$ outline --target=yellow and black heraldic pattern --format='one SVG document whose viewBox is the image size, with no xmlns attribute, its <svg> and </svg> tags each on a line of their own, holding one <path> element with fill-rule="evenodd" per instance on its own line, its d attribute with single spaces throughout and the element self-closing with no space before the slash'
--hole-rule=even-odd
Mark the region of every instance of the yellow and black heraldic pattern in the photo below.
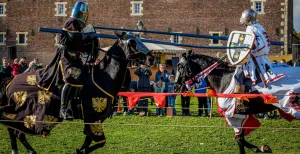
<svg viewBox="0 0 300 154">
<path fill-rule="evenodd" d="M 78 79 L 81 73 L 81 70 L 75 67 L 72 67 L 67 69 L 67 73 L 75 79 Z"/>
<path fill-rule="evenodd" d="M 51 130 L 55 127 L 56 124 L 58 124 L 57 121 L 58 123 L 58 119 L 53 116 L 49 115 L 44 115 L 43 121 L 43 125 L 45 129 L 50 131 Z"/>
<path fill-rule="evenodd" d="M 24 126 L 27 128 L 32 128 L 36 123 L 36 116 L 34 115 L 29 115 L 31 116 L 26 116 L 24 119 Z"/>
<path fill-rule="evenodd" d="M 75 58 L 76 58 L 76 54 L 77 53 L 67 52 L 70 57 Z"/>
<path fill-rule="evenodd" d="M 50 101 L 53 94 L 54 93 L 45 90 L 42 90 L 38 91 L 38 102 L 41 104 L 45 104 L 49 102 Z"/>
<path fill-rule="evenodd" d="M 16 118 L 16 114 L 11 114 L 5 113 L 3 114 L 6 118 L 11 119 L 15 119 Z"/>
<path fill-rule="evenodd" d="M 90 129 L 93 134 L 99 136 L 103 135 L 103 131 L 102 124 L 99 120 L 99 124 L 97 121 L 96 124 L 90 124 Z"/>
<path fill-rule="evenodd" d="M 92 98 L 93 107 L 96 112 L 102 112 L 107 106 L 107 98 L 97 97 L 96 98 Z"/>
<path fill-rule="evenodd" d="M 27 92 L 25 91 L 21 91 L 17 92 L 14 92 L 13 95 L 13 99 L 18 106 L 22 106 L 25 102 L 27 97 Z"/>
<path fill-rule="evenodd" d="M 36 83 L 36 75 L 29 75 L 29 77 L 28 75 L 26 80 L 29 85 L 36 85 L 37 81 Z"/>
</svg>

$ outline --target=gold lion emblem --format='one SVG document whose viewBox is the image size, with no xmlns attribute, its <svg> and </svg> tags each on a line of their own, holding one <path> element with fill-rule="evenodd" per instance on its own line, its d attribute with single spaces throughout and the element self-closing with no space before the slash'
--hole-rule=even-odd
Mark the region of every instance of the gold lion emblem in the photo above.
<svg viewBox="0 0 300 154">
<path fill-rule="evenodd" d="M 27 128 L 32 128 L 36 123 L 36 116 L 34 115 L 29 115 L 31 116 L 26 116 L 24 119 L 24 126 Z"/>
<path fill-rule="evenodd" d="M 27 92 L 25 91 L 18 91 L 20 92 L 15 92 L 13 95 L 14 100 L 15 102 L 18 106 L 22 106 L 25 102 L 27 97 Z"/>
<path fill-rule="evenodd" d="M 45 104 L 49 102 L 53 94 L 54 93 L 45 90 L 41 90 L 39 91 L 38 92 L 38 102 L 41 104 Z"/>
<path fill-rule="evenodd" d="M 45 129 L 50 131 L 51 130 L 52 130 L 57 123 L 55 123 L 59 120 L 53 116 L 48 115 L 44 115 L 43 122 L 44 127 Z"/>
<path fill-rule="evenodd" d="M 99 136 L 103 135 L 103 131 L 102 124 L 101 122 L 97 123 L 99 122 L 95 122 L 98 124 L 93 124 L 89 125 L 92 133 L 98 136 Z"/>
<path fill-rule="evenodd" d="M 67 73 L 75 79 L 78 79 L 81 73 L 81 70 L 75 67 L 72 67 L 67 69 Z"/>
<path fill-rule="evenodd" d="M 239 56 L 238 52 L 237 54 L 236 52 L 234 55 L 234 59 L 235 57 L 237 59 Z"/>
<path fill-rule="evenodd" d="M 36 76 L 34 75 L 30 75 L 28 76 L 27 77 L 27 83 L 30 85 L 36 85 Z"/>
<path fill-rule="evenodd" d="M 96 112 L 102 112 L 107 106 L 107 98 L 102 98 L 96 97 L 98 98 L 92 98 L 93 107 Z"/>
</svg>

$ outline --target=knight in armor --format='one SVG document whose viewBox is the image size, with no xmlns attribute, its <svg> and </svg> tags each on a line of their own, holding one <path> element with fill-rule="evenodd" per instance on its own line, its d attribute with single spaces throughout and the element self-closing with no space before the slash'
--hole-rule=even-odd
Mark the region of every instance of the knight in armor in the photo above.
<svg viewBox="0 0 300 154">
<path fill-rule="evenodd" d="M 248 56 L 247 62 L 241 66 L 237 67 L 234 77 L 236 81 L 236 85 L 234 93 L 245 93 L 245 83 L 247 88 L 247 89 L 254 85 L 258 84 L 262 80 L 268 83 L 279 80 L 279 79 L 284 77 L 284 74 L 277 74 L 274 70 L 274 68 L 268 58 L 268 55 L 270 51 L 270 42 L 267 33 L 264 28 L 260 25 L 256 19 L 257 14 L 254 10 L 250 9 L 246 9 L 242 14 L 240 19 L 240 23 L 244 26 L 246 26 L 246 32 L 253 33 L 255 36 L 255 40 L 251 50 Z M 257 75 L 258 70 L 263 75 L 263 79 L 259 78 Z M 248 78 L 252 79 L 249 84 L 243 82 Z M 256 61 L 258 65 L 255 64 L 255 60 Z"/>
<path fill-rule="evenodd" d="M 82 78 L 83 64 L 80 54 L 86 51 L 86 44 L 91 44 L 95 39 L 90 36 L 86 36 L 81 33 L 85 27 L 88 17 L 88 7 L 86 3 L 82 2 L 77 2 L 73 8 L 71 16 L 66 21 L 63 27 L 63 31 L 60 37 L 59 44 L 56 54 L 54 58 L 47 68 L 43 70 L 37 71 L 37 82 L 39 87 L 43 89 L 48 90 L 52 87 L 62 85 L 61 94 L 61 104 L 60 117 L 67 120 L 72 120 L 73 118 L 72 112 L 68 108 L 68 103 L 75 97 L 79 94 L 83 86 Z"/>
</svg>

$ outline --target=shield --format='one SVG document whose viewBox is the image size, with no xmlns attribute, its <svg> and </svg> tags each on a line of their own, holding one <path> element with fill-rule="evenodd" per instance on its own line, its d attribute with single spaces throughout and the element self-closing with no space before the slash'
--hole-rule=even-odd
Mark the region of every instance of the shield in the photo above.
<svg viewBox="0 0 300 154">
<path fill-rule="evenodd" d="M 255 39 L 255 35 L 252 33 L 245 32 L 239 31 L 232 31 L 230 35 L 228 40 L 227 47 L 248 47 L 246 48 L 235 48 L 227 49 L 227 52 L 228 58 L 232 65 L 241 65 L 246 62 L 246 59 L 254 43 Z"/>
</svg>

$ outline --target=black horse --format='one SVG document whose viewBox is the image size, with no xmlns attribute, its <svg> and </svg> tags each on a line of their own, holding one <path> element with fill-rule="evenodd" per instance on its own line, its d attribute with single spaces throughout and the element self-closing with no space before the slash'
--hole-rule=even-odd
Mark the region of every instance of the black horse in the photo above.
<svg viewBox="0 0 300 154">
<path fill-rule="evenodd" d="M 89 153 L 99 148 L 104 146 L 106 141 L 102 127 L 102 124 L 106 118 L 111 116 L 113 109 L 113 102 L 121 87 L 124 80 L 127 67 L 127 65 L 131 60 L 145 58 L 147 63 L 151 63 L 153 58 L 151 54 L 147 54 L 143 53 L 138 50 L 138 44 L 142 42 L 137 39 L 130 38 L 124 33 L 118 34 L 119 38 L 107 52 L 106 55 L 99 65 L 86 65 L 83 72 L 84 76 L 84 87 L 78 99 L 80 103 L 74 106 L 79 108 L 72 108 L 75 112 L 80 114 L 85 123 L 84 132 L 86 136 L 84 143 L 80 149 L 76 149 L 75 153 Z M 9 79 L 1 82 L 0 102 L 5 102 L 8 104 L 1 104 L 0 113 L 0 123 L 8 127 L 9 134 L 12 148 L 12 153 L 14 154 L 18 153 L 16 138 L 18 138 L 28 151 L 30 153 L 36 153 L 27 141 L 25 134 L 48 136 L 50 132 L 62 119 L 58 118 L 60 106 L 60 93 L 57 87 L 47 90 L 37 87 L 35 73 L 27 73 L 21 74 L 12 79 Z M 96 144 L 91 146 L 92 141 L 96 141 Z"/>
<path fill-rule="evenodd" d="M 190 53 L 188 54 L 183 54 L 181 59 L 178 65 L 177 69 L 175 91 L 182 92 L 186 90 L 185 85 L 185 81 L 186 81 L 194 77 L 194 76 L 210 66 L 214 63 L 220 60 L 206 55 L 196 54 L 191 55 Z M 223 93 L 229 85 L 234 73 L 235 69 L 234 67 L 230 67 L 227 63 L 223 62 L 208 75 L 206 79 L 205 79 L 210 87 L 218 93 Z M 259 97 L 254 98 L 249 98 L 249 103 L 244 103 L 248 109 L 245 113 L 240 113 L 238 114 L 251 115 L 266 112 L 272 111 L 278 108 L 273 105 L 269 104 L 265 104 L 263 98 Z M 242 128 L 239 134 L 235 136 L 237 142 L 238 142 L 240 153 L 242 154 L 246 153 L 244 147 L 248 148 L 254 152 L 259 152 L 270 153 L 271 149 L 266 145 L 258 146 L 251 144 L 244 139 L 246 128 Z"/>
</svg>

